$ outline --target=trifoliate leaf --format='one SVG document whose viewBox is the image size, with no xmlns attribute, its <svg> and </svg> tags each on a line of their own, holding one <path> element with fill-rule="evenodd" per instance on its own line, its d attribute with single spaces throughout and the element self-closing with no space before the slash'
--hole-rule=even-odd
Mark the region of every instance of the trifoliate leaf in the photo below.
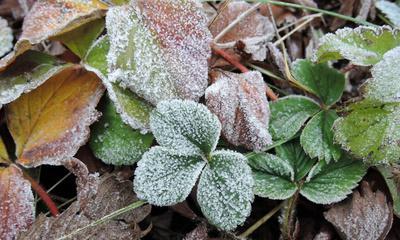
<svg viewBox="0 0 400 240">
<path fill-rule="evenodd" d="M 187 100 L 171 100 L 169 101 L 163 101 L 158 104 L 156 109 L 151 113 L 150 120 L 150 127 L 157 141 L 160 145 L 178 150 L 182 152 L 193 154 L 208 155 L 215 149 L 218 141 L 221 129 L 221 125 L 217 117 L 208 110 L 206 106 Z"/>
<path fill-rule="evenodd" d="M 84 60 L 84 64 L 87 69 L 96 73 L 102 80 L 107 89 L 109 97 L 114 103 L 118 113 L 121 115 L 123 121 L 135 129 L 140 129 L 144 133 L 148 131 L 149 127 L 149 121 L 150 113 L 154 107 L 151 104 L 137 96 L 137 95 L 128 89 L 121 88 L 118 83 L 111 83 L 108 78 L 107 67 L 107 59 L 106 57 L 109 50 L 109 43 L 108 36 L 104 36 L 93 43 Z"/>
<path fill-rule="evenodd" d="M 324 62 L 331 60 L 347 59 L 358 65 L 367 66 L 375 64 L 380 61 L 386 52 L 400 45 L 400 31 L 396 29 L 393 29 L 387 26 L 379 27 L 371 27 L 361 26 L 354 29 L 348 28 L 338 29 L 335 34 L 329 33 L 322 37 L 318 48 L 313 57 L 313 61 Z"/>
<path fill-rule="evenodd" d="M 110 50 L 107 57 L 109 68 L 109 77 L 111 82 L 120 81 L 121 86 L 128 88 L 154 105 L 163 100 L 177 98 L 189 99 L 197 101 L 204 93 L 207 86 L 207 76 L 208 70 L 207 59 L 210 55 L 210 49 L 211 35 L 207 27 L 206 17 L 200 12 L 198 4 L 192 0 L 171 1 L 147 0 L 139 0 L 123 6 L 111 8 L 107 13 L 106 24 L 110 41 Z"/>
<path fill-rule="evenodd" d="M 157 146 L 152 148 L 144 154 L 135 171 L 134 190 L 139 198 L 146 200 L 151 204 L 159 206 L 172 205 L 184 201 L 191 191 L 195 184 L 206 162 L 200 155 L 186 155 L 174 150 L 169 149 Z"/>
<path fill-rule="evenodd" d="M 305 177 L 312 167 L 315 162 L 315 159 L 312 159 L 307 156 L 303 150 L 298 142 L 299 141 L 292 141 L 287 143 L 286 143 L 279 146 L 275 148 L 277 156 L 286 161 L 291 165 L 293 170 L 294 170 L 294 179 L 295 181 L 299 181 Z"/>
<path fill-rule="evenodd" d="M 248 162 L 251 167 L 253 172 L 254 184 L 254 193 L 259 196 L 272 199 L 277 199 L 282 200 L 286 199 L 290 197 L 296 192 L 297 188 L 296 184 L 294 182 L 294 171 L 291 165 L 287 161 L 280 158 L 274 155 L 266 153 L 256 153 L 248 157 Z"/>
<path fill-rule="evenodd" d="M 328 165 L 324 160 L 318 162 L 316 167 L 319 171 L 311 172 L 312 176 L 308 176 L 306 181 L 301 188 L 300 193 L 305 197 L 311 201 L 320 204 L 328 204 L 341 201 L 349 194 L 350 194 L 352 189 L 356 187 L 366 172 L 367 169 L 361 161 L 353 160 L 345 156 L 336 162 L 332 162 Z"/>
<path fill-rule="evenodd" d="M 6 104 L 15 100 L 22 94 L 30 91 L 41 85 L 47 80 L 64 69 L 71 66 L 71 64 L 62 63 L 52 56 L 39 52 L 33 51 L 29 51 L 18 57 L 14 64 L 9 67 L 4 71 L 0 73 L 0 104 Z"/>
<path fill-rule="evenodd" d="M 232 230 L 238 225 L 243 223 L 250 214 L 251 208 L 251 203 L 254 197 L 252 192 L 253 184 L 253 180 L 250 169 L 246 162 L 246 158 L 241 154 L 231 151 L 217 151 L 213 153 L 209 162 L 201 175 L 198 187 L 197 199 L 203 213 L 211 223 L 225 230 Z"/>
<path fill-rule="evenodd" d="M 130 165 L 136 162 L 140 159 L 144 152 L 148 150 L 153 140 L 152 134 L 143 135 L 138 131 L 123 123 L 121 118 L 117 112 L 110 99 L 107 98 L 104 105 L 103 114 L 100 120 L 93 125 L 90 144 L 92 150 L 96 157 L 109 164 L 118 165 Z"/>
<path fill-rule="evenodd" d="M 324 63 L 314 64 L 310 60 L 302 59 L 294 62 L 292 71 L 294 78 L 304 86 L 312 93 L 320 98 L 324 104 L 328 105 L 332 105 L 338 101 L 341 97 L 344 89 L 345 83 L 345 78 L 343 74 Z"/>
<path fill-rule="evenodd" d="M 394 26 L 399 27 L 400 27 L 400 6 L 398 2 L 397 4 L 389 1 L 384 0 L 380 0 L 375 3 L 376 8 L 377 8 L 386 15 L 386 16 Z"/>
<path fill-rule="evenodd" d="M 309 118 L 318 112 L 320 109 L 319 105 L 313 100 L 307 97 L 300 96 L 294 95 L 284 97 L 270 103 L 271 115 L 270 124 L 269 128 L 274 140 L 284 140 L 289 139 L 295 135 L 300 129 L 307 120 Z"/>
<path fill-rule="evenodd" d="M 400 158 L 400 147 L 398 143 L 400 140 L 400 103 L 381 103 L 368 100 L 363 101 L 353 104 L 348 109 L 348 114 L 344 117 L 337 119 L 334 124 L 334 138 L 343 148 L 349 151 L 356 156 L 363 159 L 367 162 L 374 164 L 385 163 L 392 163 L 397 162 Z"/>
<path fill-rule="evenodd" d="M 227 141 L 235 146 L 242 146 L 252 150 L 261 150 L 272 143 L 271 136 L 269 133 L 268 128 L 270 113 L 268 101 L 266 95 L 267 87 L 260 72 L 252 71 L 240 74 L 232 73 L 220 70 L 221 71 L 213 71 L 210 75 L 214 84 L 207 88 L 205 97 L 207 106 L 219 119 L 222 125 L 222 134 Z"/>
<path fill-rule="evenodd" d="M 341 155 L 341 151 L 340 147 L 333 142 L 333 136 L 334 134 L 332 128 L 334 122 L 338 117 L 335 111 L 331 110 L 325 110 L 327 111 L 322 111 L 315 115 L 307 124 L 303 130 L 300 138 L 300 142 L 306 153 L 312 158 L 317 158 L 320 160 L 324 159 L 328 164 L 331 159 L 338 160 Z"/>
<path fill-rule="evenodd" d="M 6 53 L 12 49 L 13 45 L 13 37 L 12 30 L 8 25 L 7 21 L 1 17 L 0 18 L 0 57 L 1 57 Z"/>
</svg>

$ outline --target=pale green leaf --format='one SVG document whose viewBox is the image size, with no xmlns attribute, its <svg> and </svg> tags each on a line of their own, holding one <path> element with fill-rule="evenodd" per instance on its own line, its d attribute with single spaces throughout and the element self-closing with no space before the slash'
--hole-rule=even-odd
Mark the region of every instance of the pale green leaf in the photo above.
<svg viewBox="0 0 400 240">
<path fill-rule="evenodd" d="M 338 160 L 341 155 L 341 151 L 340 147 L 333 142 L 333 132 L 332 127 L 334 122 L 338 117 L 335 111 L 331 110 L 322 111 L 314 116 L 307 124 L 304 129 L 300 137 L 300 142 L 303 148 L 308 155 L 312 158 L 317 158 L 320 160 L 324 159 L 328 164 L 331 159 Z"/>
<path fill-rule="evenodd" d="M 200 155 L 186 155 L 173 150 L 157 146 L 151 148 L 150 151 L 146 152 L 138 163 L 135 173 L 134 184 L 134 190 L 140 199 L 146 200 L 151 204 L 159 206 L 173 205 L 180 202 L 184 201 L 190 193 L 196 182 L 202 170 L 206 163 Z"/>
<path fill-rule="evenodd" d="M 105 102 L 102 111 L 103 114 L 100 120 L 92 126 L 92 132 L 90 138 L 90 146 L 95 156 L 106 163 L 116 165 L 130 165 L 136 162 L 140 159 L 144 152 L 148 150 L 152 143 L 153 139 L 151 134 L 144 135 L 122 122 L 121 118 L 117 112 L 111 101 L 107 98 Z"/>
<path fill-rule="evenodd" d="M 150 127 L 158 143 L 163 146 L 172 148 L 183 152 L 200 154 L 207 156 L 214 150 L 217 144 L 221 130 L 221 125 L 217 117 L 208 110 L 206 106 L 187 100 L 171 100 L 169 101 L 163 101 L 158 104 L 156 109 L 151 113 L 150 120 Z"/>
<path fill-rule="evenodd" d="M 393 29 L 387 26 L 379 27 L 372 27 L 360 26 L 354 29 L 348 28 L 344 28 L 337 30 L 335 34 L 329 33 L 320 39 L 320 44 L 313 57 L 313 61 L 324 62 L 331 60 L 347 59 L 358 65 L 367 66 L 375 64 L 380 61 L 386 52 L 400 45 L 400 31 L 396 29 Z"/>
<path fill-rule="evenodd" d="M 252 191 L 253 185 L 253 181 L 250 169 L 246 162 L 246 158 L 241 154 L 231 151 L 217 151 L 212 154 L 211 159 L 201 175 L 198 187 L 197 199 L 203 213 L 211 223 L 224 230 L 233 230 L 238 225 L 243 223 L 250 214 L 251 208 L 251 203 L 254 197 Z"/>
<path fill-rule="evenodd" d="M 380 0 L 375 3 L 376 8 L 377 8 L 386 15 L 386 16 L 396 27 L 400 27 L 400 3 L 396 3 L 398 4 L 388 1 L 384 0 Z"/>
<path fill-rule="evenodd" d="M 271 116 L 269 129 L 272 135 L 274 140 L 280 140 L 289 139 L 295 135 L 300 129 L 307 120 L 309 118 L 318 112 L 320 108 L 318 104 L 310 98 L 297 95 L 293 95 L 284 97 L 270 103 Z"/>
<path fill-rule="evenodd" d="M 345 78 L 343 74 L 324 63 L 314 64 L 309 60 L 301 59 L 294 62 L 293 65 L 292 71 L 294 78 L 304 86 L 312 93 L 319 97 L 325 105 L 332 105 L 338 101 L 341 97 L 344 89 L 345 83 Z"/>
</svg>

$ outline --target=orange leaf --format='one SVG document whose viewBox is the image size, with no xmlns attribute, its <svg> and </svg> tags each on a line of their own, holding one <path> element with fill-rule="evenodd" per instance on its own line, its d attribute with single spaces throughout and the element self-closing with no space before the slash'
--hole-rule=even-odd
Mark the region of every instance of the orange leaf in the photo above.
<svg viewBox="0 0 400 240">
<path fill-rule="evenodd" d="M 5 168 L 0 168 L 0 239 L 5 240 L 13 240 L 18 231 L 24 230 L 31 225 L 34 219 L 34 212 L 33 203 L 34 199 L 29 182 L 23 178 L 23 172 L 15 165 L 13 164 Z"/>
<path fill-rule="evenodd" d="M 50 164 L 62 164 L 62 160 L 69 159 L 76 153 L 80 146 L 86 142 L 89 134 L 89 125 L 95 121 L 99 115 L 95 108 L 104 90 L 104 88 L 95 74 L 75 67 L 70 67 L 51 78 L 42 85 L 33 91 L 23 95 L 15 101 L 9 104 L 6 109 L 6 113 L 9 129 L 16 143 L 16 155 L 18 158 L 17 162 L 25 166 L 37 166 L 45 163 Z"/>
</svg>

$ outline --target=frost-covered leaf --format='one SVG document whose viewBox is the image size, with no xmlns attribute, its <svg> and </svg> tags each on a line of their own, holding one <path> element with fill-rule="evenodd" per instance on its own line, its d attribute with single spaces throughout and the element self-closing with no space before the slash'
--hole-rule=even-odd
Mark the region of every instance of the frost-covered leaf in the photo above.
<svg viewBox="0 0 400 240">
<path fill-rule="evenodd" d="M 284 140 L 289 139 L 294 136 L 308 119 L 319 111 L 320 109 L 319 105 L 313 100 L 307 97 L 300 96 L 296 95 L 290 95 L 292 96 L 282 97 L 275 101 L 270 103 L 271 113 L 270 125 L 269 128 L 274 140 Z"/>
<path fill-rule="evenodd" d="M 398 166 L 378 166 L 377 168 L 378 170 L 381 174 L 385 181 L 388 188 L 390 192 L 393 203 L 393 210 L 394 214 L 398 217 L 400 217 L 400 181 L 400 176 Z"/>
<path fill-rule="evenodd" d="M 134 190 L 140 199 L 143 199 L 154 205 L 160 206 L 171 205 L 184 201 L 191 191 L 195 184 L 202 170 L 206 163 L 200 155 L 187 155 L 175 150 L 168 149 L 157 145 L 144 154 L 135 171 Z"/>
<path fill-rule="evenodd" d="M 261 150 L 272 143 L 271 137 L 268 131 L 270 113 L 268 101 L 266 95 L 266 85 L 261 74 L 255 71 L 252 71 L 240 74 L 232 73 L 224 71 L 214 71 L 211 75 L 215 83 L 206 89 L 206 103 L 211 112 L 218 116 L 222 126 L 222 134 L 227 141 L 235 146 L 243 146 L 249 149 Z"/>
<path fill-rule="evenodd" d="M 381 191 L 373 192 L 368 183 L 364 182 L 361 186 L 361 191 L 354 191 L 352 198 L 344 202 L 335 205 L 328 211 L 324 213 L 326 219 L 333 224 L 342 239 L 349 240 L 372 240 L 385 239 L 392 225 L 393 217 L 391 206 L 387 202 L 385 195 Z"/>
<path fill-rule="evenodd" d="M 216 116 L 209 111 L 206 106 L 187 100 L 171 100 L 169 101 L 163 101 L 158 104 L 156 109 L 151 113 L 150 120 L 150 127 L 158 143 L 163 146 L 175 149 L 181 152 L 185 152 L 191 154 L 197 154 L 206 156 L 214 150 L 218 141 L 221 129 L 221 124 Z"/>
<path fill-rule="evenodd" d="M 323 62 L 331 60 L 347 59 L 358 65 L 367 66 L 375 64 L 380 61 L 386 52 L 400 45 L 400 31 L 397 29 L 392 29 L 388 26 L 378 27 L 372 27 L 360 26 L 354 29 L 346 28 L 337 30 L 335 34 L 329 33 L 322 37 L 318 48 L 313 57 L 313 61 Z"/>
<path fill-rule="evenodd" d="M 90 201 L 83 207 L 78 201 L 74 202 L 63 212 L 57 217 L 47 217 L 43 214 L 39 215 L 34 223 L 28 231 L 19 233 L 17 240 L 29 240 L 58 239 L 78 229 L 86 226 L 113 212 L 125 207 L 139 200 L 132 190 L 132 181 L 119 181 L 115 175 L 106 174 L 101 177 L 97 186 L 94 187 L 98 190 L 90 197 Z M 118 239 L 128 239 L 137 240 L 143 238 L 147 231 L 142 231 L 137 223 L 141 222 L 151 211 L 150 205 L 146 205 L 120 215 L 116 218 L 88 228 L 69 238 L 74 240 L 93 239 L 101 240 Z M 88 188 L 92 186 L 85 186 Z"/>
<path fill-rule="evenodd" d="M 6 104 L 15 100 L 22 94 L 36 88 L 54 75 L 60 72 L 67 67 L 72 66 L 69 64 L 61 63 L 55 58 L 49 55 L 40 52 L 32 51 L 27 51 L 27 52 L 18 57 L 14 64 L 9 67 L 4 71 L 0 73 L 0 104 Z"/>
<path fill-rule="evenodd" d="M 278 199 L 282 200 L 286 199 L 290 197 L 296 192 L 297 188 L 296 184 L 294 182 L 294 171 L 291 165 L 287 161 L 280 158 L 274 155 L 266 153 L 256 153 L 248 158 L 248 162 L 251 167 L 253 172 L 254 186 L 254 193 L 259 196 L 272 199 Z"/>
<path fill-rule="evenodd" d="M 301 59 L 294 62 L 292 70 L 293 75 L 297 81 L 301 83 L 301 85 L 306 87 L 309 91 L 317 96 L 321 99 L 324 104 L 328 105 L 332 105 L 338 101 L 341 97 L 344 89 L 345 83 L 345 79 L 344 75 L 335 69 L 331 68 L 325 63 L 320 63 L 314 64 L 309 60 Z"/>
<path fill-rule="evenodd" d="M 5 240 L 13 240 L 18 232 L 26 229 L 31 225 L 34 220 L 35 213 L 34 204 L 34 200 L 29 181 L 24 179 L 22 171 L 15 165 L 13 164 L 7 167 L 0 167 L 0 239 Z"/>
<path fill-rule="evenodd" d="M 332 128 L 334 122 L 338 117 L 335 111 L 331 110 L 325 110 L 327 111 L 322 111 L 315 115 L 307 124 L 303 130 L 300 138 L 300 142 L 306 153 L 312 158 L 317 158 L 320 160 L 324 159 L 328 164 L 331 159 L 338 160 L 341 155 L 341 150 L 338 145 L 334 144 L 333 137 L 334 134 Z"/>
<path fill-rule="evenodd" d="M 197 227 L 187 234 L 186 235 L 183 240 L 207 240 L 209 239 L 208 234 L 207 225 L 204 223 L 200 223 Z"/>
<path fill-rule="evenodd" d="M 400 64 L 400 46 L 389 51 L 383 55 L 383 59 L 378 63 L 371 69 L 372 78 L 368 80 L 365 84 L 365 98 L 367 98 L 375 101 L 386 102 L 396 102 L 400 103 L 400 86 L 399 82 L 400 70 L 399 66 Z"/>
<path fill-rule="evenodd" d="M 215 151 L 212 156 L 201 175 L 198 187 L 197 199 L 203 213 L 211 223 L 224 230 L 232 230 L 244 222 L 246 218 L 250 215 L 251 207 L 251 203 L 254 197 L 252 190 L 253 186 L 253 180 L 250 167 L 246 164 L 246 158 L 241 154 L 231 151 L 224 151 Z"/>
<path fill-rule="evenodd" d="M 244 50 L 246 53 L 251 54 L 252 59 L 258 61 L 262 61 L 266 59 L 267 53 L 267 49 L 266 44 L 274 37 L 275 33 L 273 26 L 268 17 L 264 16 L 257 11 L 254 11 L 244 18 L 222 37 L 217 42 L 226 46 L 233 47 L 240 41 L 240 44 L 244 44 Z M 227 5 L 221 4 L 222 10 L 221 8 L 218 16 L 210 26 L 210 30 L 214 38 L 242 13 L 252 8 L 252 5 L 244 1 L 231 1 Z"/>
<path fill-rule="evenodd" d="M 93 125 L 92 132 L 90 138 L 90 146 L 96 157 L 109 164 L 118 165 L 130 165 L 138 161 L 146 150 L 147 151 L 152 143 L 153 139 L 152 134 L 143 135 L 138 131 L 123 123 L 121 118 L 117 112 L 110 99 L 107 98 L 104 103 L 101 119 Z"/>
<path fill-rule="evenodd" d="M 0 57 L 1 57 L 6 53 L 12 49 L 13 45 L 13 38 L 12 29 L 9 27 L 8 26 L 7 20 L 6 20 L 1 17 L 0 18 Z"/>
<path fill-rule="evenodd" d="M 61 164 L 62 161 L 71 157 L 75 154 L 81 145 L 87 141 L 89 134 L 89 125 L 96 120 L 99 115 L 95 108 L 104 90 L 100 80 L 93 74 L 77 67 L 72 67 L 66 69 L 52 77 L 39 87 L 32 91 L 23 95 L 7 106 L 6 113 L 9 130 L 16 144 L 16 154 L 18 163 L 28 167 L 37 166 L 43 164 Z"/>
<path fill-rule="evenodd" d="M 300 192 L 302 195 L 311 201 L 320 204 L 328 204 L 341 201 L 346 198 L 347 195 L 350 194 L 352 189 L 356 187 L 366 172 L 367 169 L 361 161 L 353 160 L 344 155 L 341 159 L 336 162 L 332 162 L 328 164 L 323 160 L 319 161 L 317 164 L 309 174 L 306 181 L 303 185 Z"/>
<path fill-rule="evenodd" d="M 384 0 L 380 0 L 375 3 L 376 8 L 377 8 L 386 15 L 386 16 L 396 27 L 400 27 L 400 6 L 398 2 L 397 4 L 389 1 Z"/>
<path fill-rule="evenodd" d="M 348 107 L 348 114 L 344 117 L 338 118 L 334 124 L 334 138 L 344 149 L 348 150 L 357 157 L 362 158 L 367 162 L 374 164 L 385 163 L 392 163 L 397 162 L 400 158 L 400 147 L 398 143 L 400 140 L 400 103 L 384 103 L 374 102 L 367 100 L 363 100 Z"/>
<path fill-rule="evenodd" d="M 140 0 L 132 2 L 128 5 L 112 8 L 107 12 L 106 25 L 110 41 L 110 50 L 107 57 L 109 68 L 109 77 L 111 82 L 120 81 L 121 86 L 130 88 L 134 92 L 154 105 L 163 100 L 177 98 L 183 98 L 197 101 L 203 95 L 207 85 L 207 76 L 208 70 L 207 59 L 210 55 L 210 45 L 211 37 L 207 28 L 206 19 L 199 9 L 199 4 L 192 0 L 169 1 L 163 0 Z"/>
</svg>

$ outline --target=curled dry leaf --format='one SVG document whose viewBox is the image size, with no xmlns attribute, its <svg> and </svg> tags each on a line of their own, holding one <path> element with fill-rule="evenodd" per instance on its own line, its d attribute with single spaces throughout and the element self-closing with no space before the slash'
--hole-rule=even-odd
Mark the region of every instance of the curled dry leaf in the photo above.
<svg viewBox="0 0 400 240">
<path fill-rule="evenodd" d="M 267 55 L 267 51 L 266 44 L 275 36 L 273 26 L 268 17 L 265 17 L 255 10 L 255 11 L 243 19 L 234 27 L 219 39 L 217 39 L 219 44 L 226 47 L 234 47 L 240 40 L 240 45 L 242 45 L 244 52 L 251 54 L 252 60 L 264 61 Z M 226 5 L 222 4 L 220 5 L 224 8 L 214 22 L 210 25 L 210 31 L 214 37 L 218 36 L 229 24 L 240 16 L 244 12 L 252 8 L 252 5 L 244 1 L 233 1 Z"/>
<path fill-rule="evenodd" d="M 6 114 L 9 130 L 16 144 L 16 150 L 17 162 L 27 167 L 37 166 L 45 163 L 54 165 L 61 164 L 63 160 L 70 159 L 87 140 L 89 133 L 89 126 L 98 118 L 99 114 L 95 109 L 98 102 L 104 91 L 104 88 L 95 74 L 86 71 L 80 68 L 70 67 L 55 75 L 38 88 L 30 92 L 25 94 L 7 106 Z"/>
<path fill-rule="evenodd" d="M 333 224 L 339 234 L 343 239 L 360 240 L 370 240 L 385 239 L 385 237 L 388 233 L 391 227 L 393 219 L 392 207 L 387 202 L 385 195 L 381 191 L 373 192 L 371 188 L 367 182 L 363 182 L 361 185 L 361 191 L 354 191 L 352 198 L 335 205 L 328 211 L 324 213 L 326 219 Z"/>
<path fill-rule="evenodd" d="M 228 142 L 236 146 L 243 146 L 249 149 L 261 150 L 263 148 L 272 143 L 271 136 L 268 130 L 268 126 L 270 115 L 269 105 L 266 95 L 266 85 L 262 77 L 261 73 L 254 71 L 238 74 L 222 71 L 215 71 L 210 74 L 214 82 L 206 91 L 206 103 L 211 112 L 217 115 L 222 124 L 222 134 Z"/>
<path fill-rule="evenodd" d="M 91 196 L 88 203 L 83 207 L 77 202 L 72 203 L 64 212 L 57 217 L 47 217 L 41 213 L 29 230 L 18 235 L 17 239 L 22 240 L 37 240 L 46 239 L 50 240 L 57 239 L 68 234 L 97 220 L 138 200 L 132 189 L 132 181 L 127 181 L 119 182 L 114 175 L 106 174 L 100 178 L 97 188 L 97 192 Z M 141 221 L 150 213 L 151 207 L 147 205 L 123 214 L 119 215 L 117 219 L 108 221 L 105 223 L 94 226 L 80 232 L 69 239 L 96 239 L 100 240 L 117 239 L 139 239 L 145 235 L 147 231 L 142 231 L 137 223 Z M 84 186 L 86 188 L 91 186 Z"/>
</svg>

